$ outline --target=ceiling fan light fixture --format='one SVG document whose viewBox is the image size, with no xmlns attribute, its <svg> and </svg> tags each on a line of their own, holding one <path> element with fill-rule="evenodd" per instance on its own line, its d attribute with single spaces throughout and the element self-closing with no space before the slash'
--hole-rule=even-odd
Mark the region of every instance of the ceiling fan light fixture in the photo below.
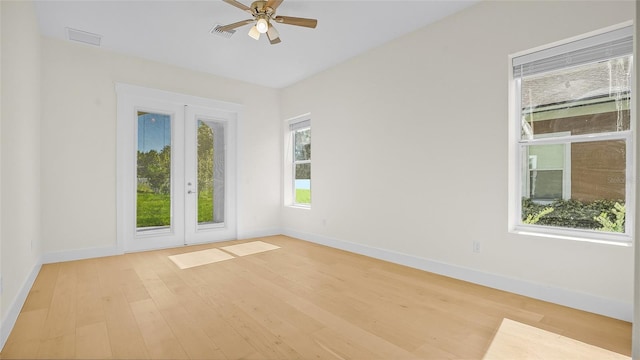
<svg viewBox="0 0 640 360">
<path fill-rule="evenodd" d="M 256 26 L 255 26 L 258 32 L 263 34 L 267 32 L 268 31 L 269 25 L 266 19 L 262 18 L 261 18 L 257 21 Z"/>
<path fill-rule="evenodd" d="M 314 19 L 285 16 L 276 16 L 276 10 L 284 0 L 257 0 L 253 1 L 250 7 L 243 4 L 236 0 L 222 0 L 222 1 L 248 13 L 253 17 L 251 18 L 215 28 L 220 32 L 228 32 L 245 25 L 254 24 L 249 31 L 248 35 L 254 39 L 259 40 L 261 34 L 265 34 L 272 45 L 277 44 L 281 42 L 278 31 L 271 25 L 271 21 L 280 24 L 284 24 L 312 28 L 316 28 L 318 20 Z"/>
<path fill-rule="evenodd" d="M 281 41 L 279 37 L 279 33 L 276 29 L 275 27 L 270 24 L 269 23 L 269 28 L 267 32 L 267 36 L 269 40 L 269 41 L 272 45 L 280 43 Z"/>
<path fill-rule="evenodd" d="M 260 36 L 261 33 L 258 31 L 257 26 L 254 25 L 250 30 L 248 34 L 251 37 L 256 40 L 259 40 Z"/>
</svg>

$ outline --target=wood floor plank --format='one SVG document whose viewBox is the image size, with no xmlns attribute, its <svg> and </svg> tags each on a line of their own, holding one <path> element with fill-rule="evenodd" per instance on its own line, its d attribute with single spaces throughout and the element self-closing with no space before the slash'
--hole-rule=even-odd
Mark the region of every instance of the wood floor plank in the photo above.
<svg viewBox="0 0 640 360">
<path fill-rule="evenodd" d="M 205 270 L 201 267 L 184 270 L 178 269 L 173 262 L 167 261 L 161 257 L 157 257 L 153 269 L 155 275 L 150 279 L 157 280 L 161 277 L 166 288 L 160 287 L 161 291 L 156 292 L 157 299 L 166 306 L 175 306 L 179 297 L 179 302 L 194 320 L 208 337 L 212 345 L 219 349 L 224 356 L 229 359 L 259 359 L 263 358 L 247 341 L 230 326 L 221 314 L 216 311 L 215 307 L 205 300 L 213 293 L 218 293 L 221 286 L 212 284 L 211 269 Z M 224 273 L 215 270 L 213 279 L 225 279 Z M 234 279 L 231 273 L 224 281 L 229 285 L 233 284 Z M 167 256 L 177 253 L 172 249 L 168 249 L 161 253 Z M 167 293 L 168 286 L 172 286 L 174 288 Z M 203 248 L 198 246 L 193 249 Z"/>
<path fill-rule="evenodd" d="M 201 326 L 200 319 L 194 318 L 185 310 L 183 303 L 189 300 L 188 295 L 194 296 L 194 292 L 177 294 L 170 290 L 167 284 L 182 283 L 179 276 L 174 273 L 171 268 L 167 268 L 160 263 L 155 266 L 151 267 L 138 268 L 137 270 L 141 278 L 145 279 L 147 292 L 160 313 L 190 359 L 226 359 L 225 355 L 207 335 Z"/>
<path fill-rule="evenodd" d="M 121 276 L 120 276 L 123 293 L 129 302 L 135 302 L 141 300 L 149 299 L 150 296 L 143 282 L 139 277 L 134 268 L 130 269 L 125 269 L 121 271 Z"/>
<path fill-rule="evenodd" d="M 40 272 L 36 278 L 23 307 L 23 311 L 27 311 L 41 309 L 48 309 L 50 305 L 53 294 L 55 288 L 60 266 L 60 264 L 46 264 L 41 267 Z"/>
<path fill-rule="evenodd" d="M 53 344 L 57 344 L 68 335 L 72 336 L 75 332 L 77 314 L 76 310 L 77 298 L 77 277 L 76 268 L 74 263 L 62 263 L 59 267 L 59 273 L 56 280 L 55 287 L 51 301 L 47 318 L 43 327 L 43 331 L 42 336 L 46 339 L 51 339 Z"/>
<path fill-rule="evenodd" d="M 97 323 L 103 323 L 105 320 L 102 304 L 102 298 L 100 288 L 100 282 L 97 267 L 97 262 L 93 261 L 80 261 L 76 263 L 77 268 L 76 307 L 76 328 Z"/>
<path fill-rule="evenodd" d="M 107 359 L 112 357 L 111 345 L 109 339 L 106 323 L 102 322 L 98 323 L 92 323 L 87 325 L 81 326 L 76 329 L 75 356 L 80 359 Z"/>
<path fill-rule="evenodd" d="M 75 342 L 76 340 L 74 334 L 66 334 L 59 336 L 45 338 L 41 340 L 38 350 L 38 354 L 36 358 L 41 359 L 69 359 L 76 358 L 75 353 Z M 7 356 L 3 355 L 3 359 Z"/>
<path fill-rule="evenodd" d="M 218 346 L 209 338 L 198 320 L 194 318 L 181 306 L 173 308 L 166 308 L 160 311 L 174 334 L 187 354 L 189 359 L 208 359 L 212 360 L 217 359 L 225 360 L 227 358 Z"/>
<path fill-rule="evenodd" d="M 424 314 L 417 316 L 416 311 L 412 312 L 400 305 L 388 304 L 380 299 L 383 293 L 374 293 L 354 283 L 353 286 L 337 289 L 333 287 L 332 291 L 340 291 L 341 297 L 322 295 L 315 298 L 322 308 L 337 316 L 350 318 L 350 322 L 367 331 L 372 335 L 389 340 L 396 346 L 411 352 L 423 344 L 424 323 L 432 322 L 434 320 Z M 269 294 L 287 293 L 287 290 L 272 287 L 264 291 Z M 286 299 L 295 297 L 290 293 L 281 297 L 286 303 Z M 336 281 L 331 276 L 327 276 L 323 281 Z M 261 287 L 260 282 L 254 282 L 252 287 Z M 398 331 L 398 323 L 403 328 Z M 357 296 L 353 295 L 354 291 L 360 294 Z M 326 316 L 322 316 L 322 321 L 326 320 Z M 383 291 L 394 291 L 383 288 Z M 247 278 L 245 282 L 253 281 Z M 400 313 L 407 312 L 406 316 Z"/>
<path fill-rule="evenodd" d="M 324 328 L 314 333 L 313 338 L 319 347 L 323 348 L 328 355 L 324 358 L 344 360 L 349 359 L 385 359 L 389 358 L 388 355 L 377 352 L 376 346 L 369 346 L 359 341 L 354 341 L 349 337 L 343 336 L 345 334 L 330 328 Z"/>
<path fill-rule="evenodd" d="M 246 313 L 241 309 L 229 303 L 224 305 L 223 310 L 227 326 L 233 329 L 248 342 L 263 359 L 293 359 L 304 358 L 304 356 L 296 351 L 290 346 L 284 342 L 279 334 L 275 334 Z"/>
<path fill-rule="evenodd" d="M 131 303 L 130 305 L 143 337 L 147 351 L 152 359 L 189 359 L 185 351 L 160 312 L 152 299 L 148 299 Z"/>
<path fill-rule="evenodd" d="M 321 358 L 326 357 L 327 351 L 315 341 L 311 335 L 323 327 L 321 323 L 290 306 L 281 298 L 277 296 L 279 294 L 266 294 L 259 298 L 254 298 L 248 295 L 238 295 L 239 300 L 234 302 L 236 306 L 258 323 L 267 329 L 281 341 L 298 353 L 310 358 Z"/>
<path fill-rule="evenodd" d="M 149 357 L 142 335 L 124 292 L 123 287 L 127 278 L 126 274 L 132 269 L 127 256 L 121 256 L 98 259 L 94 260 L 99 263 L 98 269 L 99 277 L 101 301 L 111 348 L 112 358 L 119 359 L 148 359 Z"/>
<path fill-rule="evenodd" d="M 0 355 L 0 359 L 37 359 L 38 357 L 41 340 L 38 338 L 25 341 L 7 342 L 3 350 L 3 354 L 9 354 L 7 355 Z"/>
<path fill-rule="evenodd" d="M 631 351 L 631 324 L 545 302 L 282 236 L 184 247 L 48 265 L 42 267 L 0 357 L 10 359 L 18 358 L 81 359 L 338 359 L 481 359 L 489 348 L 498 329 L 505 318 L 625 355 Z M 279 246 L 278 250 L 259 253 L 183 270 L 179 269 L 167 256 L 239 244 L 255 240 Z"/>
<path fill-rule="evenodd" d="M 315 298 L 311 301 L 302 297 L 289 293 L 289 296 L 285 296 L 287 303 L 297 311 L 301 312 L 321 323 L 325 327 L 331 329 L 339 334 L 349 334 L 350 341 L 358 343 L 363 347 L 378 350 L 374 353 L 383 354 L 397 358 L 411 359 L 415 357 L 411 353 L 392 343 L 384 339 L 373 334 L 359 326 L 351 322 L 351 318 L 345 321 L 344 314 L 340 315 L 333 312 L 338 307 L 332 298 L 322 297 L 323 302 L 319 302 L 320 298 Z M 262 282 L 262 286 L 268 289 L 267 293 L 288 293 L 288 290 L 266 282 Z M 363 308 L 355 311 L 367 311 L 369 308 Z M 347 311 L 353 311 L 354 307 L 349 307 Z M 257 287 L 257 284 L 252 284 L 252 287 Z"/>
<path fill-rule="evenodd" d="M 32 359 L 37 357 L 41 339 L 40 329 L 42 329 L 48 313 L 48 309 L 43 308 L 41 309 L 25 311 L 20 313 L 13 330 L 9 337 L 5 346 L 5 352 L 11 354 L 14 358 L 21 359 Z"/>
<path fill-rule="evenodd" d="M 112 357 L 118 359 L 146 359 L 150 358 L 146 348 L 142 334 L 127 300 L 123 293 L 114 290 L 108 295 L 103 296 L 102 301 L 106 324 L 112 352 Z"/>
<path fill-rule="evenodd" d="M 206 291 L 201 294 L 196 291 L 193 292 L 199 295 L 186 297 L 184 302 L 184 306 L 190 314 L 192 318 L 198 319 L 202 329 L 228 359 L 247 359 L 256 357 L 260 359 L 259 353 L 252 345 L 231 326 L 227 322 L 224 316 L 224 311 L 219 306 L 207 303 L 205 300 L 210 292 Z"/>
</svg>

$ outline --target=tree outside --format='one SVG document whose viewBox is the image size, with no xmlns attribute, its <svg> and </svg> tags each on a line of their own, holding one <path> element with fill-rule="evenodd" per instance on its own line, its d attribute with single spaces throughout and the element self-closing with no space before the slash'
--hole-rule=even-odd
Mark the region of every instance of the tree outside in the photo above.
<svg viewBox="0 0 640 360">
<path fill-rule="evenodd" d="M 171 128 L 159 123 L 158 114 L 144 114 L 139 115 L 139 126 L 146 126 L 146 130 L 149 135 L 145 138 L 139 139 L 139 143 L 159 141 L 158 137 L 162 136 L 168 144 L 164 145 L 159 152 L 156 148 L 146 149 L 140 144 L 137 154 L 137 228 L 148 227 L 169 226 L 171 210 L 171 152 L 170 137 L 165 133 Z M 213 161 L 214 147 L 213 130 L 205 123 L 199 120 L 197 137 L 198 209 L 198 223 L 204 223 L 213 221 L 213 177 L 214 165 Z M 164 126 L 165 132 L 154 131 L 157 126 Z"/>
</svg>

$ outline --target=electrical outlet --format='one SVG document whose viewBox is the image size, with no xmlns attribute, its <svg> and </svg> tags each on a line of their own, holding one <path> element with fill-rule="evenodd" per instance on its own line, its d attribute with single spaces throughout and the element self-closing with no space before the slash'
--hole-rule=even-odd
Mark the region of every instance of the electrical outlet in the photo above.
<svg viewBox="0 0 640 360">
<path fill-rule="evenodd" d="M 480 253 L 481 251 L 481 245 L 479 241 L 473 241 L 473 252 L 476 253 Z"/>
</svg>

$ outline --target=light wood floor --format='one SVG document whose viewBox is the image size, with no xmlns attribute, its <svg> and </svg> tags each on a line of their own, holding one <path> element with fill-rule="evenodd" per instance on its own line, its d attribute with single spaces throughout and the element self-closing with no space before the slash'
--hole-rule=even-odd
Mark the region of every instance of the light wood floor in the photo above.
<svg viewBox="0 0 640 360">
<path fill-rule="evenodd" d="M 222 359 L 445 359 L 451 358 L 482 359 L 504 317 L 623 354 L 630 355 L 632 324 L 464 282 L 281 236 L 258 239 L 282 247 L 274 250 L 180 271 L 166 256 L 232 244 L 222 243 L 47 265 L 43 266 L 1 355 L 3 359 L 19 358 Z"/>
</svg>

